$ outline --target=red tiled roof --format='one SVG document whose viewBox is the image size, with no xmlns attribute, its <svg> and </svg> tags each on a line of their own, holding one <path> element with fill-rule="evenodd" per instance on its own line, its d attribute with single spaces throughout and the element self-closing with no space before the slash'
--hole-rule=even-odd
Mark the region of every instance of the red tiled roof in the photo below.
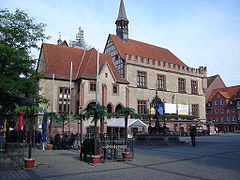
<svg viewBox="0 0 240 180">
<path fill-rule="evenodd" d="M 229 92 L 222 91 L 217 92 L 222 95 L 224 98 L 229 99 L 230 97 L 228 93 Z"/>
<path fill-rule="evenodd" d="M 45 77 L 51 77 L 54 73 L 56 78 L 68 80 L 70 76 L 70 64 L 72 61 L 73 67 L 73 72 L 72 74 L 73 80 L 80 79 L 78 78 L 96 79 L 96 74 L 97 50 L 93 48 L 89 50 L 85 50 L 77 48 L 73 48 L 63 45 L 55 45 L 43 43 L 42 48 L 42 52 L 44 57 L 45 63 L 45 69 L 43 73 Z M 113 78 L 117 81 L 115 82 L 128 83 L 126 79 L 122 78 L 116 69 L 109 55 L 99 53 L 99 63 L 101 67 L 104 63 L 108 63 L 113 75 Z"/>
<path fill-rule="evenodd" d="M 132 54 L 148 58 L 159 60 L 170 63 L 175 64 L 181 65 L 184 66 L 188 66 L 184 63 L 172 53 L 167 49 L 156 46 L 142 42 L 130 39 L 128 39 L 128 42 L 123 42 L 120 38 L 115 35 L 110 34 L 109 36 L 112 40 L 116 47 L 122 59 L 125 59 L 125 53 Z"/>
<path fill-rule="evenodd" d="M 225 98 L 228 99 L 230 98 L 233 98 L 236 92 L 240 91 L 240 85 L 236 85 L 238 86 L 232 86 L 223 88 L 215 89 L 213 90 L 210 96 L 208 101 L 212 101 L 212 100 L 218 92 L 220 94 Z"/>
</svg>

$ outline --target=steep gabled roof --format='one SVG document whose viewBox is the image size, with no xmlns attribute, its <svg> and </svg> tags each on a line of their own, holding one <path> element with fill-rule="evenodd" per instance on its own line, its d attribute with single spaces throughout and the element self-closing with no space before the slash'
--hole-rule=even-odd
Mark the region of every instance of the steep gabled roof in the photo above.
<svg viewBox="0 0 240 180">
<path fill-rule="evenodd" d="M 96 74 L 97 70 L 96 66 L 97 62 L 97 50 L 93 48 L 89 50 L 85 50 L 77 48 L 73 48 L 63 45 L 56 45 L 43 43 L 42 47 L 42 51 L 45 63 L 45 68 L 43 72 L 45 77 L 51 77 L 53 73 L 57 79 L 61 79 L 68 80 L 70 77 L 70 64 L 72 61 L 73 67 L 73 71 L 72 76 L 74 81 L 80 78 L 91 79 L 96 79 Z M 109 55 L 99 53 L 99 62 L 100 66 L 107 62 L 113 73 L 114 78 L 117 82 L 124 83 L 128 83 L 117 71 Z"/>
<path fill-rule="evenodd" d="M 64 46 L 68 46 L 68 44 L 65 39 L 60 45 Z"/>
<path fill-rule="evenodd" d="M 223 97 L 227 99 L 231 99 L 235 97 L 236 96 L 235 93 L 240 91 L 240 85 L 236 85 L 238 86 L 233 86 L 222 88 L 216 89 L 215 88 L 212 92 L 210 96 L 208 101 L 212 101 L 212 100 L 215 96 L 218 93 L 222 95 Z"/>
<path fill-rule="evenodd" d="M 213 82 L 218 78 L 221 80 L 225 87 L 225 85 L 223 81 L 220 76 L 221 75 L 216 74 L 218 75 L 211 76 L 207 78 L 207 87 L 210 87 Z"/>
<path fill-rule="evenodd" d="M 230 97 L 228 93 L 229 92 L 223 91 L 218 91 L 218 93 L 222 95 L 225 99 L 229 99 Z"/>
<path fill-rule="evenodd" d="M 211 76 L 207 78 L 207 86 L 208 88 L 219 75 L 213 75 L 215 76 Z"/>
<path fill-rule="evenodd" d="M 130 39 L 128 39 L 128 42 L 123 42 L 120 38 L 115 35 L 110 34 L 109 36 L 112 40 L 116 47 L 122 59 L 125 59 L 125 53 L 132 54 L 136 55 L 153 59 L 159 60 L 170 63 L 184 66 L 188 66 L 184 63 L 172 53 L 167 49 L 156 46 L 142 42 Z"/>
</svg>

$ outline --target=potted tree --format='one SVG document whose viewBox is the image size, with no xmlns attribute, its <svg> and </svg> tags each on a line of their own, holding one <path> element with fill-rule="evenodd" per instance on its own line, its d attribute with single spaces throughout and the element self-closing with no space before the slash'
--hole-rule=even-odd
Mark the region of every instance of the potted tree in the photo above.
<svg viewBox="0 0 240 180">
<path fill-rule="evenodd" d="M 82 122 L 86 120 L 86 115 L 84 114 L 80 114 L 75 116 L 74 115 L 74 119 L 79 121 L 78 124 L 79 126 L 81 123 L 81 128 L 79 127 L 78 127 L 80 139 L 79 138 L 80 143 L 79 142 L 78 145 L 78 150 L 82 149 L 81 148 L 80 144 L 82 141 L 82 126 Z"/>
<path fill-rule="evenodd" d="M 26 158 L 24 158 L 25 166 L 27 168 L 33 168 L 34 166 L 35 159 L 33 158 L 32 157 L 32 148 L 33 140 L 32 136 L 34 127 L 34 118 L 39 112 L 43 112 L 43 109 L 40 107 L 36 105 L 32 105 L 28 106 L 22 106 L 16 109 L 16 112 L 24 112 L 24 115 L 28 117 L 29 117 L 29 136 L 28 153 L 28 157 Z"/>
<path fill-rule="evenodd" d="M 56 121 L 62 123 L 62 135 L 64 135 L 64 130 L 65 122 L 68 118 L 68 114 L 64 112 L 60 112 L 59 115 L 59 117 L 57 117 Z"/>
<path fill-rule="evenodd" d="M 123 108 L 117 111 L 115 114 L 116 117 L 122 117 L 120 116 L 124 117 L 124 135 L 125 151 L 121 154 L 123 155 L 123 159 L 129 159 L 131 156 L 130 152 L 128 150 L 128 134 L 127 130 L 128 126 L 128 120 L 129 116 L 132 118 L 139 118 L 139 115 L 134 112 L 136 111 L 132 108 L 127 107 Z"/>
<path fill-rule="evenodd" d="M 49 150 L 53 149 L 53 145 L 52 141 L 53 143 L 52 130 L 52 124 L 55 119 L 56 122 L 57 118 L 56 113 L 52 112 L 45 112 L 46 118 L 49 119 L 50 119 L 50 121 L 48 129 L 48 140 L 47 149 Z"/>
<path fill-rule="evenodd" d="M 88 120 L 91 116 L 92 117 L 92 121 L 94 124 L 94 148 L 93 155 L 91 157 L 92 163 L 99 163 L 100 161 L 100 157 L 98 149 L 98 137 L 97 122 L 105 117 L 110 117 L 110 114 L 106 112 L 106 107 L 98 105 L 99 104 L 93 104 L 91 105 L 85 109 L 85 115 Z"/>
</svg>

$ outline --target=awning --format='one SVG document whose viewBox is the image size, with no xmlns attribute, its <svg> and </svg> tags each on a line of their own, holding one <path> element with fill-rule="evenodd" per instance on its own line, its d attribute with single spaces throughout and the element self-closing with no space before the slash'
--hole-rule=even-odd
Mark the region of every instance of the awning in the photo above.
<svg viewBox="0 0 240 180">
<path fill-rule="evenodd" d="M 148 126 L 140 120 L 138 119 L 128 119 L 128 127 L 134 127 L 132 126 L 137 127 L 143 127 L 147 128 Z M 124 118 L 118 118 L 120 119 L 116 119 L 111 122 L 106 126 L 111 127 L 123 127 L 121 128 L 125 127 L 124 121 L 125 122 Z"/>
</svg>

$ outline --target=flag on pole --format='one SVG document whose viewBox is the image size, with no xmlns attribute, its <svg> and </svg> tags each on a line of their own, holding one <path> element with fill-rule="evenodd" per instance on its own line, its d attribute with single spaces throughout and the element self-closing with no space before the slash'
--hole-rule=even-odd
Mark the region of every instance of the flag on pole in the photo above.
<svg viewBox="0 0 240 180">
<path fill-rule="evenodd" d="M 23 116 L 24 112 L 22 111 L 21 110 L 18 114 L 18 131 L 22 131 L 23 129 Z"/>
<path fill-rule="evenodd" d="M 4 119 L 3 124 L 3 130 L 1 131 L 6 132 L 7 130 L 7 121 L 8 120 Z"/>
<path fill-rule="evenodd" d="M 150 110 L 150 114 L 154 115 L 155 114 L 155 110 L 154 107 L 151 107 Z"/>
<path fill-rule="evenodd" d="M 47 129 L 47 117 L 46 113 L 44 113 L 42 123 L 42 135 L 41 139 L 43 143 L 46 143 L 47 141 L 47 137 L 46 133 Z"/>
<path fill-rule="evenodd" d="M 69 110 L 68 125 L 68 132 L 70 135 L 70 121 L 71 111 L 72 109 L 71 107 L 72 103 L 71 105 L 72 96 L 72 92 L 71 94 L 72 90 L 72 74 L 73 64 L 71 60 L 70 65 L 70 72 L 69 87 Z"/>
</svg>

